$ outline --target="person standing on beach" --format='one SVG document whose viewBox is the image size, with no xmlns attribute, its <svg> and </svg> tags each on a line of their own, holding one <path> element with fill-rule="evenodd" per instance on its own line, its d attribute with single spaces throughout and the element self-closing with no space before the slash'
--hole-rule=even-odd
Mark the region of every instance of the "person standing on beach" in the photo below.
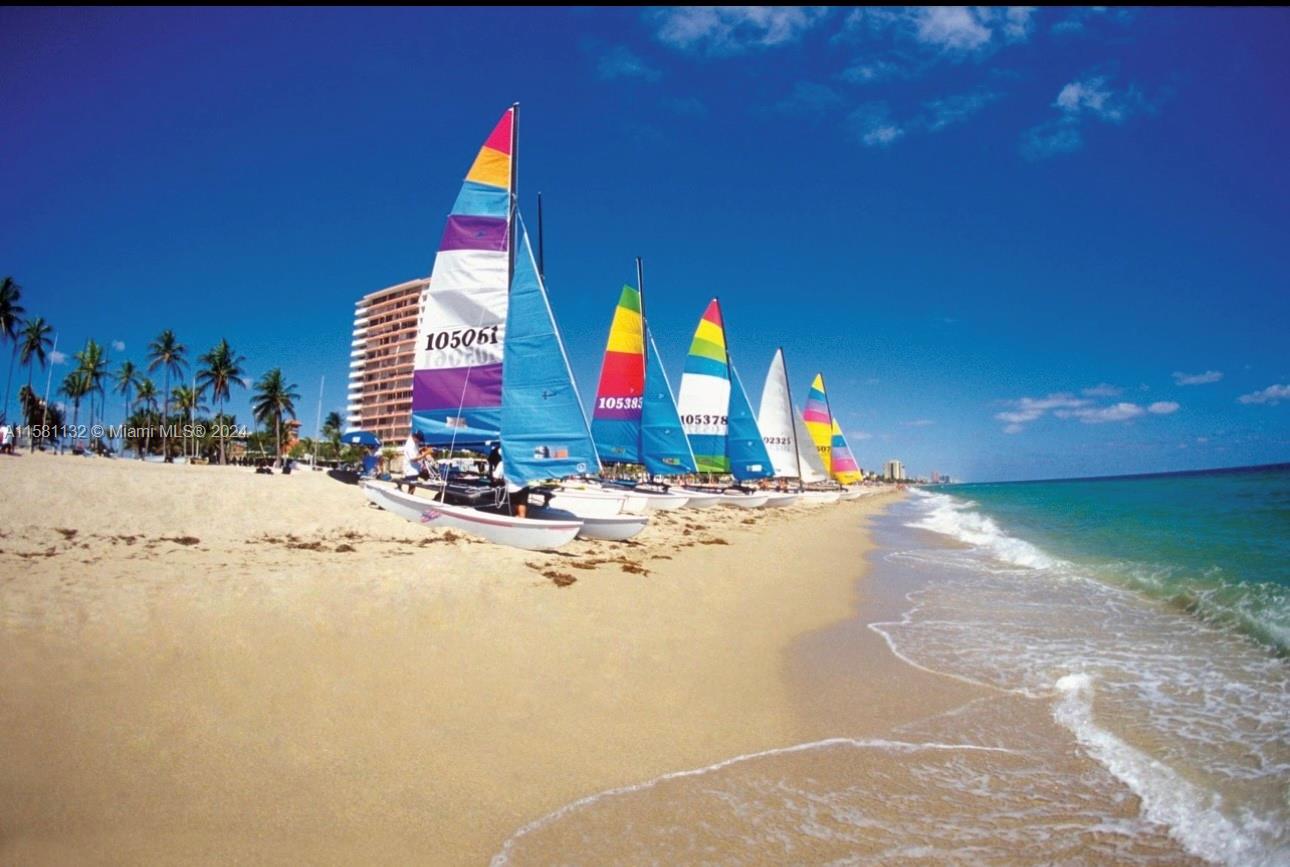
<svg viewBox="0 0 1290 867">
<path fill-rule="evenodd" d="M 11 428 L 6 420 L 0 424 L 0 454 L 8 453 L 12 454 L 11 441 Z"/>
<path fill-rule="evenodd" d="M 490 475 L 493 486 L 505 487 L 512 512 L 517 517 L 526 518 L 529 492 L 529 487 L 513 484 L 505 479 L 505 466 L 498 447 L 494 446 L 489 455 Z"/>
<path fill-rule="evenodd" d="M 402 490 L 402 484 L 407 483 L 408 493 L 413 493 L 415 489 L 415 484 L 422 472 L 422 461 L 429 449 L 424 447 L 422 433 L 414 431 L 409 436 L 405 442 L 402 450 L 403 462 L 403 477 L 401 482 L 396 482 L 396 489 Z"/>
</svg>

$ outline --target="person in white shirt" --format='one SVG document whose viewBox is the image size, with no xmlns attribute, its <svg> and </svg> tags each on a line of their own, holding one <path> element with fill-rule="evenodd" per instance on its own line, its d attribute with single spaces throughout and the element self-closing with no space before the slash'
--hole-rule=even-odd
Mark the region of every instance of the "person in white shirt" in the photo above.
<svg viewBox="0 0 1290 867">
<path fill-rule="evenodd" d="M 12 453 L 11 443 L 12 431 L 7 421 L 0 425 L 0 453 Z"/>
<path fill-rule="evenodd" d="M 497 455 L 498 459 L 492 470 L 492 479 L 494 484 L 499 486 L 504 485 L 507 491 L 510 504 L 514 515 L 521 518 L 526 518 L 529 492 L 528 487 L 515 484 L 507 480 L 505 476 L 505 465 L 498 451 Z"/>
<path fill-rule="evenodd" d="M 402 490 L 402 484 L 407 483 L 409 493 L 413 493 L 415 489 L 415 484 L 421 473 L 423 466 L 422 462 L 431 450 L 423 445 L 423 438 L 421 432 L 413 431 L 405 441 L 402 451 L 404 469 L 402 482 L 396 482 L 396 489 Z"/>
</svg>

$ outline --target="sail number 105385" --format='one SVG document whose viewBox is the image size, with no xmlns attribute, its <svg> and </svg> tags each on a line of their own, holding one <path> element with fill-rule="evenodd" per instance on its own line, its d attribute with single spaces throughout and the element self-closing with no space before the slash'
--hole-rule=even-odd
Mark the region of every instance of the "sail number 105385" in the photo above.
<svg viewBox="0 0 1290 867">
<path fill-rule="evenodd" d="M 478 328 L 455 329 L 450 331 L 432 332 L 428 334 L 426 339 L 425 350 L 438 350 L 462 348 L 467 348 L 473 345 L 495 344 L 499 343 L 499 326 L 495 325 L 490 327 Z"/>
</svg>

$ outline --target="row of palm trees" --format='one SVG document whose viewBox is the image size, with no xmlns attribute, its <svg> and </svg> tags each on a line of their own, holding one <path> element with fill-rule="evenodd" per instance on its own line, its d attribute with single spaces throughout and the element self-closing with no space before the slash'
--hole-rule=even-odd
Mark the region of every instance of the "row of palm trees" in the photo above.
<svg viewBox="0 0 1290 867">
<path fill-rule="evenodd" d="M 160 391 L 143 370 L 127 359 L 111 372 L 105 348 L 91 338 L 74 356 L 76 366 L 63 378 L 58 391 L 73 404 L 73 429 L 78 428 L 81 403 L 85 400 L 91 420 L 105 416 L 107 389 L 123 397 L 126 426 L 147 431 L 147 440 L 135 448 L 151 450 L 151 430 L 160 426 L 162 455 L 171 457 L 172 402 L 182 418 L 192 418 L 208 409 L 202 401 L 207 395 L 216 405 L 220 463 L 226 462 L 224 430 L 234 423 L 224 410 L 233 388 L 247 388 L 244 360 L 224 339 L 198 358 L 192 382 L 171 388 L 171 377 L 184 377 L 189 365 L 188 350 L 168 328 L 147 345 L 146 373 L 161 372 L 163 383 Z M 27 367 L 27 385 L 20 399 L 30 425 L 46 424 L 49 419 L 29 417 L 36 406 L 46 415 L 50 409 L 35 397 L 31 384 L 36 367 L 45 370 L 52 353 L 52 327 L 41 317 L 24 318 L 25 310 L 21 305 L 21 286 L 8 275 L 0 280 L 0 341 L 13 343 L 2 414 L 7 419 L 14 366 L 18 362 Z M 282 428 L 284 417 L 296 418 L 297 386 L 288 382 L 279 367 L 266 372 L 253 386 L 252 413 L 257 422 L 273 425 L 278 454 L 282 455 Z M 155 414 L 159 400 L 162 406 L 160 418 Z"/>
</svg>

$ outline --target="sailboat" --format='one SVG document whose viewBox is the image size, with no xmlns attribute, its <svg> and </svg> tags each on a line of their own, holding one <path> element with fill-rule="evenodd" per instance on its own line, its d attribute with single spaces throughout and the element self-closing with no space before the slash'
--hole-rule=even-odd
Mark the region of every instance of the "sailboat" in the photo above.
<svg viewBox="0 0 1290 867">
<path fill-rule="evenodd" d="M 599 471 L 599 461 L 528 237 L 516 205 L 515 180 L 518 104 L 506 110 L 472 165 L 447 222 L 419 320 L 413 378 L 411 426 L 429 445 L 449 448 L 482 448 L 499 441 L 507 483 L 523 486 L 542 480 Z M 501 544 L 532 550 L 562 547 L 589 526 L 608 523 L 610 534 L 622 534 L 624 524 L 644 526 L 637 517 L 583 518 L 565 510 L 534 508 L 535 518 L 511 515 L 504 489 L 481 485 L 454 485 L 440 482 L 434 499 L 401 492 L 388 483 L 366 482 L 362 485 L 370 501 L 405 518 L 431 526 L 456 528 Z"/>
<path fill-rule="evenodd" d="M 644 313 L 643 268 L 639 257 L 636 261 L 638 287 L 623 285 L 609 332 L 590 428 L 603 463 L 641 465 L 651 478 L 695 473 L 697 466 L 668 381 Z M 657 490 L 637 485 L 632 492 L 643 498 L 648 510 L 668 510 L 687 505 L 705 506 L 716 502 L 717 497 L 662 487 Z"/>
<path fill-rule="evenodd" d="M 822 373 L 817 373 L 809 388 L 803 414 L 804 421 L 814 443 L 828 476 L 843 485 L 851 484 L 860 479 L 858 468 L 840 428 L 832 414 Z"/>
<path fill-rule="evenodd" d="M 784 352 L 780 347 L 773 356 L 763 389 L 758 418 L 758 423 L 777 479 L 798 479 L 798 488 L 803 500 L 809 502 L 827 501 L 830 492 L 806 491 L 804 485 L 827 481 L 828 475 L 801 417 L 793 406 Z"/>
<path fill-rule="evenodd" d="M 731 475 L 739 482 L 765 478 L 774 474 L 771 462 L 741 381 L 730 357 L 719 299 L 713 298 L 698 323 L 684 367 L 678 402 L 682 423 L 694 453 L 698 472 L 718 475 Z M 782 498 L 763 492 L 751 493 L 737 487 L 724 495 L 722 504 L 756 508 Z"/>
</svg>

